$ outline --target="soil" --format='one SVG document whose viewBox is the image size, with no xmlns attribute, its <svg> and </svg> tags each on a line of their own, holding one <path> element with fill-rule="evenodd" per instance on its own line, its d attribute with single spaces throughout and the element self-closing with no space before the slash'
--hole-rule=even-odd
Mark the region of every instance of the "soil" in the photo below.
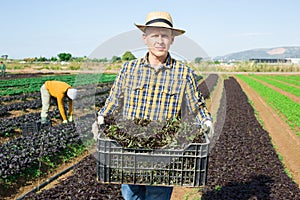
<svg viewBox="0 0 300 200">
<path fill-rule="evenodd" d="M 272 141 L 277 151 L 283 158 L 283 162 L 297 184 L 300 185 L 300 137 L 296 135 L 296 132 L 291 129 L 278 115 L 274 110 L 267 105 L 264 101 L 255 91 L 242 81 L 239 79 L 237 79 L 242 88 L 247 95 L 249 99 L 253 104 L 255 109 L 258 113 L 259 117 L 263 122 L 263 126 L 267 131 L 272 139 Z"/>
</svg>

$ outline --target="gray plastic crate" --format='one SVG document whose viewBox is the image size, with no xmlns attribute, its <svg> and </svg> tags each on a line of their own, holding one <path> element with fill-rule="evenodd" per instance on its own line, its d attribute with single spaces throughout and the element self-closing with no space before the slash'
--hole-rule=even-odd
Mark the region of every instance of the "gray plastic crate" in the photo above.
<svg viewBox="0 0 300 200">
<path fill-rule="evenodd" d="M 207 136 L 205 134 L 205 143 L 191 143 L 184 149 L 179 150 L 175 149 L 142 149 L 124 148 L 115 141 L 116 140 L 105 139 L 98 137 L 97 142 L 97 150 L 96 154 L 97 158 L 97 180 L 104 183 L 114 183 L 146 185 L 182 186 L 188 186 L 192 187 L 203 186 L 206 184 L 207 170 L 209 154 L 209 146 L 210 142 Z"/>
<path fill-rule="evenodd" d="M 46 128 L 51 129 L 52 126 L 50 121 L 48 121 L 44 124 L 40 124 L 42 123 L 39 121 L 36 121 L 32 122 L 26 123 L 22 125 L 22 134 L 25 136 L 31 135 L 31 134 L 40 132 L 42 128 Z"/>
</svg>

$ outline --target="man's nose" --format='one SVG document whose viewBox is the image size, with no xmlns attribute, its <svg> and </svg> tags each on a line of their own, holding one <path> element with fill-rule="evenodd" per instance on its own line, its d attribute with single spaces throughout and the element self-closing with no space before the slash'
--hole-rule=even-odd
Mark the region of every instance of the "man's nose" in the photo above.
<svg viewBox="0 0 300 200">
<path fill-rule="evenodd" d="M 159 35 L 156 39 L 157 42 L 162 43 L 163 41 L 163 36 L 161 35 Z"/>
</svg>

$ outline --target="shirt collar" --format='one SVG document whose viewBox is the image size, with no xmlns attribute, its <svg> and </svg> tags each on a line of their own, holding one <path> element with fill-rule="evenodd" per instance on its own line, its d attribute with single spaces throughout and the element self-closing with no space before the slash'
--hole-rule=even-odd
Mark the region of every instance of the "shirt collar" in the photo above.
<svg viewBox="0 0 300 200">
<path fill-rule="evenodd" d="M 166 60 L 162 67 L 163 68 L 167 68 L 171 69 L 173 66 L 173 60 L 170 54 L 168 53 Z M 143 66 L 150 67 L 151 67 L 150 63 L 148 61 L 149 52 L 145 55 L 146 56 L 142 58 L 142 63 L 145 65 Z"/>
</svg>

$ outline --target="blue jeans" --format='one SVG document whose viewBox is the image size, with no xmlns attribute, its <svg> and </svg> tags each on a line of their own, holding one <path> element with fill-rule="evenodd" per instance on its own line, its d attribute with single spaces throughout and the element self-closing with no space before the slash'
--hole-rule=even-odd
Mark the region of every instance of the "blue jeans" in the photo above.
<svg viewBox="0 0 300 200">
<path fill-rule="evenodd" d="M 122 195 L 125 200 L 170 200 L 172 195 L 173 187 L 159 186 L 152 186 L 134 185 L 122 184 Z"/>
</svg>

